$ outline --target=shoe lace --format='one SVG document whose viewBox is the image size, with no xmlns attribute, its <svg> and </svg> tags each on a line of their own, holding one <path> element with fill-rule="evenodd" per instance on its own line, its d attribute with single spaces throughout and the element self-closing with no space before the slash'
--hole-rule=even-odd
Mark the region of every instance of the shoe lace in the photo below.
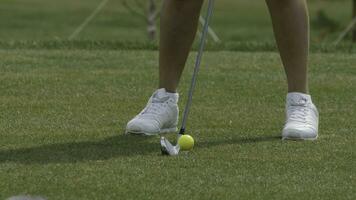
<svg viewBox="0 0 356 200">
<path fill-rule="evenodd" d="M 163 102 L 159 99 L 153 99 L 151 103 L 149 103 L 149 104 L 142 113 L 142 115 L 146 114 L 150 114 L 155 115 L 160 114 L 162 110 L 162 106 L 163 108 L 167 102 Z"/>
<path fill-rule="evenodd" d="M 294 121 L 301 122 L 307 124 L 311 124 L 311 122 L 307 119 L 310 109 L 307 105 L 300 105 L 296 106 L 290 106 L 289 109 L 290 114 L 289 116 L 289 120 Z"/>
</svg>

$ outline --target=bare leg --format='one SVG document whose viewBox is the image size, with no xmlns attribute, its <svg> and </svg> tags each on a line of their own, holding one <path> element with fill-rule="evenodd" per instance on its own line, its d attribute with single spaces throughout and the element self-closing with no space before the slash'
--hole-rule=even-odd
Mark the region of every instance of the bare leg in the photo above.
<svg viewBox="0 0 356 200">
<path fill-rule="evenodd" d="M 200 11 L 202 6 L 203 0 L 167 0 L 164 4 L 161 19 L 160 49 L 159 70 L 159 88 L 164 88 L 170 92 L 176 92 L 177 87 L 192 44 L 193 43 L 197 28 Z"/>
<path fill-rule="evenodd" d="M 309 21 L 306 0 L 266 0 L 271 14 L 276 39 L 278 46 L 288 79 L 288 92 L 295 92 L 308 93 L 307 67 L 309 50 Z"/>
</svg>

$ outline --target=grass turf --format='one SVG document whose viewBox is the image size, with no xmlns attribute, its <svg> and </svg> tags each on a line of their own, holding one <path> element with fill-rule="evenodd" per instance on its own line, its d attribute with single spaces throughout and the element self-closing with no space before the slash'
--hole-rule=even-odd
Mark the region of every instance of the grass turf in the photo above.
<svg viewBox="0 0 356 200">
<path fill-rule="evenodd" d="M 65 50 L 0 50 L 0 126 L 0 199 L 19 194 L 42 195 L 52 200 L 61 199 L 252 199 L 355 199 L 355 129 L 354 117 L 355 109 L 356 72 L 354 68 L 355 54 L 327 53 L 314 53 L 311 57 L 311 91 L 321 114 L 320 139 L 315 142 L 281 142 L 280 134 L 284 119 L 285 79 L 277 53 L 269 52 L 206 52 L 188 125 L 188 132 L 195 137 L 197 144 L 193 152 L 183 153 L 178 157 L 161 157 L 159 149 L 159 139 L 123 136 L 125 123 L 142 108 L 156 85 L 157 51 Z M 181 83 L 181 108 L 185 100 L 194 58 L 192 53 Z"/>
</svg>

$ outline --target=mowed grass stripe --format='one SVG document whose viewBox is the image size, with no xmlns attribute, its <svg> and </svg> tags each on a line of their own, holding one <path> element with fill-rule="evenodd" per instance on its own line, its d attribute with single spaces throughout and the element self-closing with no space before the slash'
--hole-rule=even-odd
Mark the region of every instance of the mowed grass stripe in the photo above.
<svg viewBox="0 0 356 200">
<path fill-rule="evenodd" d="M 0 49 L 7 50 L 20 50 L 24 49 L 31 50 L 148 50 L 157 51 L 159 48 L 157 41 L 147 41 L 143 42 L 135 41 L 127 41 L 113 40 L 109 41 L 101 40 L 58 40 L 41 40 L 37 41 L 25 40 L 7 40 L 9 41 L 0 40 Z M 274 42 L 243 41 L 239 42 L 231 42 L 225 41 L 221 43 L 214 43 L 211 41 L 207 41 L 206 51 L 227 51 L 250 52 L 276 52 L 277 48 Z M 356 46 L 351 43 L 342 43 L 338 45 L 335 45 L 331 43 L 325 43 L 313 42 L 311 45 L 311 52 L 316 53 L 356 53 Z M 192 50 L 195 51 L 199 48 L 197 41 L 193 46 Z"/>
</svg>

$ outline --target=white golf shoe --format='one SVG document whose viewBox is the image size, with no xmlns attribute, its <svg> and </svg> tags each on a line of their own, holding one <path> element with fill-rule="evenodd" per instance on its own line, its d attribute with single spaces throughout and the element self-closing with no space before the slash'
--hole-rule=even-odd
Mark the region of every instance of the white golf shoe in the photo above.
<svg viewBox="0 0 356 200">
<path fill-rule="evenodd" d="M 306 94 L 300 93 L 290 93 L 287 95 L 286 112 L 287 116 L 286 123 L 283 130 L 282 137 L 283 140 L 313 140 L 317 139 L 318 135 L 318 129 L 319 115 L 316 106 L 312 103 L 311 96 Z"/>
<path fill-rule="evenodd" d="M 146 106 L 138 115 L 128 122 L 126 129 L 126 133 L 132 134 L 145 135 L 155 135 L 163 133 L 173 132 L 177 132 L 178 116 L 179 115 L 178 102 L 179 97 L 178 93 L 172 93 L 166 92 L 166 90 L 162 88 L 153 93 Z"/>
</svg>

